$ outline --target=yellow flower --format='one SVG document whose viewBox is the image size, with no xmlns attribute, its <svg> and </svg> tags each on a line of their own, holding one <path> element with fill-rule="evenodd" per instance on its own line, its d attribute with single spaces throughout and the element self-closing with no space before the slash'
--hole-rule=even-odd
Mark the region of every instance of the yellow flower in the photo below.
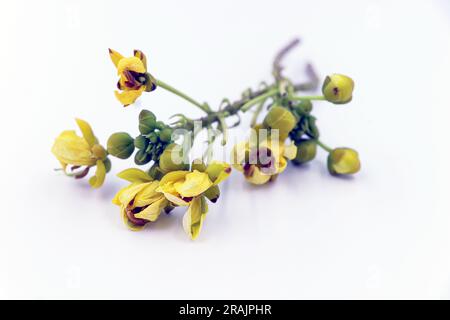
<svg viewBox="0 0 450 320">
<path fill-rule="evenodd" d="M 141 170 L 137 169 L 126 169 L 117 175 L 121 178 L 130 181 L 130 185 L 120 190 L 114 197 L 113 203 L 121 207 L 121 215 L 124 222 L 131 230 L 136 231 L 140 230 L 149 222 L 153 222 L 157 220 L 161 212 L 169 203 L 162 193 L 155 191 L 159 186 L 159 180 L 153 180 L 148 174 Z"/>
<path fill-rule="evenodd" d="M 193 239 L 197 238 L 201 230 L 204 219 L 208 210 L 208 208 L 205 197 L 214 202 L 218 199 L 217 185 L 228 177 L 231 171 L 231 167 L 228 164 L 220 162 L 213 162 L 205 168 L 201 168 L 201 166 L 195 166 L 201 170 L 194 169 L 191 171 L 172 171 L 163 176 L 156 191 L 163 193 L 166 199 L 176 206 L 188 206 L 188 209 L 183 218 L 183 226 L 186 233 Z M 209 195 L 213 195 L 212 199 Z"/>
<path fill-rule="evenodd" d="M 327 163 L 329 172 L 334 175 L 345 175 L 357 173 L 360 170 L 361 166 L 358 153 L 354 150 L 349 148 L 336 148 L 329 153 L 328 159 Z"/>
<path fill-rule="evenodd" d="M 95 175 L 89 181 L 92 187 L 97 188 L 103 184 L 106 173 L 109 169 L 109 160 L 106 158 L 107 154 L 105 150 L 98 142 L 89 124 L 85 121 L 80 119 L 75 119 L 82 133 L 82 137 L 78 136 L 74 130 L 70 130 L 64 131 L 56 138 L 52 148 L 52 152 L 61 164 L 64 171 L 67 175 L 77 178 L 81 178 L 87 175 L 91 167 L 96 166 L 97 168 Z M 77 170 L 81 167 L 85 167 L 83 171 L 76 173 L 67 173 L 66 169 L 68 165 L 71 165 L 71 171 Z"/>
<path fill-rule="evenodd" d="M 243 142 L 234 146 L 232 153 L 232 161 L 233 165 L 238 171 L 243 172 L 246 179 L 249 183 L 260 185 L 275 179 L 277 175 L 284 171 L 287 165 L 288 160 L 294 159 L 296 155 L 297 149 L 294 144 L 286 145 L 282 142 L 267 140 L 263 140 L 258 146 L 250 144 L 250 142 Z"/>
<path fill-rule="evenodd" d="M 134 49 L 134 56 L 126 58 L 119 53 L 109 48 L 109 53 L 112 61 L 116 67 L 120 78 L 116 87 L 123 92 L 115 91 L 116 98 L 125 106 L 127 106 L 133 103 L 139 98 L 143 91 L 149 92 L 155 89 L 157 87 L 149 73 L 147 73 L 147 60 L 143 52 Z"/>
</svg>

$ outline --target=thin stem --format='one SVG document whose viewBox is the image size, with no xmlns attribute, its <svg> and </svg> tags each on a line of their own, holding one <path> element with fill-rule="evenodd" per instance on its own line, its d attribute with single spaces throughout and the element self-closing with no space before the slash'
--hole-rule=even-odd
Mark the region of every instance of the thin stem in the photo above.
<svg viewBox="0 0 450 320">
<path fill-rule="evenodd" d="M 194 105 L 198 107 L 205 112 L 208 113 L 211 111 L 208 105 L 203 103 L 204 104 L 200 103 L 187 95 L 171 86 L 160 80 L 156 79 L 155 78 L 156 85 L 184 99 Z"/>
<path fill-rule="evenodd" d="M 221 142 L 222 146 L 226 145 L 227 141 L 227 125 L 225 121 L 225 118 L 223 114 L 219 114 L 218 117 L 221 129 L 222 135 L 222 140 Z"/>
<path fill-rule="evenodd" d="M 298 101 L 311 100 L 325 100 L 325 97 L 323 96 L 294 96 L 289 98 L 292 100 Z"/>
<path fill-rule="evenodd" d="M 323 143 L 319 140 L 317 140 L 319 139 L 315 140 L 316 144 L 326 151 L 329 152 L 331 152 L 333 149 Z"/>
<path fill-rule="evenodd" d="M 275 95 L 279 92 L 279 89 L 278 88 L 274 88 L 267 91 L 267 92 L 256 97 L 245 103 L 240 109 L 242 112 L 246 112 L 247 111 L 254 105 L 265 100 L 270 97 L 274 96 Z"/>
<path fill-rule="evenodd" d="M 253 115 L 252 118 L 250 126 L 253 127 L 256 125 L 257 119 L 263 108 L 266 101 L 267 100 L 263 100 L 258 106 Z"/>
</svg>

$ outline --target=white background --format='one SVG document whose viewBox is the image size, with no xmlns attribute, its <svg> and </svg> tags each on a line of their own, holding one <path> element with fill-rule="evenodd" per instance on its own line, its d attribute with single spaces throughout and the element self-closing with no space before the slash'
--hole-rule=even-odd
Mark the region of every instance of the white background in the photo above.
<svg viewBox="0 0 450 320">
<path fill-rule="evenodd" d="M 0 294 L 2 298 L 410 298 L 450 298 L 449 116 L 450 100 L 450 5 L 448 1 L 204 1 L 2 1 L 0 12 L 1 159 Z M 315 109 L 324 142 L 334 146 L 348 146 L 360 151 L 362 171 L 352 179 L 335 179 L 326 172 L 324 152 L 306 168 L 290 167 L 275 183 L 258 188 L 248 185 L 236 171 L 222 187 L 222 198 L 211 207 L 200 236 L 194 243 L 187 238 L 181 227 L 182 208 L 140 233 L 129 232 L 122 224 L 118 208 L 110 202 L 115 192 L 126 184 L 113 174 L 133 163 L 116 160 L 104 188 L 92 191 L 85 181 L 73 181 L 52 170 L 59 165 L 49 151 L 54 139 L 62 130 L 75 128 L 74 116 L 88 120 L 103 143 L 112 132 L 125 130 L 137 135 L 137 114 L 143 106 L 151 109 L 163 120 L 180 111 L 194 117 L 202 112 L 161 90 L 143 96 L 139 105 L 123 109 L 112 95 L 117 77 L 106 48 L 110 47 L 129 55 L 135 47 L 145 51 L 152 74 L 215 106 L 225 97 L 236 99 L 244 89 L 270 79 L 271 64 L 274 53 L 294 36 L 302 36 L 302 45 L 286 59 L 287 74 L 301 80 L 305 61 L 313 61 L 321 77 L 334 71 L 352 76 L 357 84 L 352 103 L 341 107 L 317 102 Z"/>
</svg>

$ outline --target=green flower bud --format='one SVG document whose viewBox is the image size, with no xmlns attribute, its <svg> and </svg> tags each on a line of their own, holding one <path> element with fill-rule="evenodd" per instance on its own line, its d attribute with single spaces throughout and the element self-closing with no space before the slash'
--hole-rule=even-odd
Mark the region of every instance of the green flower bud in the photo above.
<svg viewBox="0 0 450 320">
<path fill-rule="evenodd" d="M 139 131 L 143 134 L 148 134 L 151 132 L 153 132 L 156 127 L 156 118 L 154 114 L 150 111 L 146 110 L 142 110 L 139 115 Z"/>
<path fill-rule="evenodd" d="M 148 136 L 148 140 L 149 139 L 151 143 L 156 143 L 158 140 L 158 136 L 155 132 L 151 132 Z"/>
<path fill-rule="evenodd" d="M 309 113 L 312 111 L 313 106 L 311 101 L 309 100 L 302 100 L 297 103 L 294 108 L 299 111 L 300 114 L 304 112 Z"/>
<path fill-rule="evenodd" d="M 137 165 L 144 165 L 151 161 L 151 156 L 148 154 L 143 150 L 139 150 L 135 155 L 135 156 L 134 160 Z"/>
<path fill-rule="evenodd" d="M 163 129 L 160 134 L 159 137 L 161 141 L 166 142 L 166 143 L 171 141 L 172 133 L 172 129 L 167 127 Z"/>
<path fill-rule="evenodd" d="M 184 157 L 183 159 L 182 149 L 179 145 L 175 144 L 171 144 L 165 148 L 165 149 L 162 153 L 159 159 L 159 166 L 162 172 L 167 173 L 171 171 L 183 170 L 187 170 L 189 166 L 188 164 L 184 163 Z"/>
<path fill-rule="evenodd" d="M 361 165 L 357 151 L 349 148 L 336 148 L 329 153 L 328 159 L 327 163 L 329 172 L 334 175 L 345 175 L 357 173 L 360 169 Z"/>
<path fill-rule="evenodd" d="M 344 104 L 350 102 L 352 99 L 352 94 L 354 87 L 354 82 L 351 78 L 344 75 L 336 74 L 332 74 L 334 75 L 327 76 L 323 84 L 322 88 L 322 92 L 326 100 L 335 104 Z"/>
<path fill-rule="evenodd" d="M 149 144 L 149 140 L 145 137 L 141 135 L 137 137 L 136 137 L 134 141 L 134 144 L 137 149 L 143 149 L 147 148 L 148 144 Z"/>
<path fill-rule="evenodd" d="M 119 132 L 111 135 L 107 142 L 107 149 L 108 153 L 118 158 L 122 159 L 126 159 L 131 156 L 134 150 L 134 139 L 127 133 L 123 132 Z"/>
<path fill-rule="evenodd" d="M 316 157 L 317 146 L 315 142 L 311 140 L 301 140 L 300 143 L 296 144 L 297 146 L 297 153 L 295 159 L 292 161 L 296 164 L 303 164 L 312 160 Z"/>
<path fill-rule="evenodd" d="M 218 186 L 219 185 L 213 185 L 205 191 L 204 196 L 210 200 L 211 202 L 215 203 L 218 199 L 220 195 L 220 190 Z"/>
<path fill-rule="evenodd" d="M 273 106 L 270 110 L 266 116 L 263 123 L 266 128 L 277 129 L 279 130 L 279 134 L 280 140 L 285 140 L 288 136 L 290 131 L 296 126 L 297 120 L 293 114 L 287 109 L 283 107 L 277 106 Z"/>
<path fill-rule="evenodd" d="M 157 121 L 155 125 L 156 128 L 160 130 L 162 130 L 166 127 L 165 123 L 161 121 Z"/>
</svg>

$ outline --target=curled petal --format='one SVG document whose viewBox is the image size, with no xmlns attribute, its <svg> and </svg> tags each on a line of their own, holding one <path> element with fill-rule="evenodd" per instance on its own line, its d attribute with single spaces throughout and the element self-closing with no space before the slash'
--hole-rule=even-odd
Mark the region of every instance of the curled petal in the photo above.
<svg viewBox="0 0 450 320">
<path fill-rule="evenodd" d="M 145 86 L 141 86 L 138 90 L 128 90 L 120 92 L 116 91 L 115 90 L 115 95 L 118 100 L 125 106 L 132 104 L 139 98 L 146 87 Z"/>
<path fill-rule="evenodd" d="M 210 163 L 206 169 L 206 172 L 213 183 L 214 185 L 218 185 L 221 182 L 228 178 L 231 172 L 231 168 L 229 164 L 224 162 L 214 161 Z"/>
<path fill-rule="evenodd" d="M 97 168 L 94 176 L 89 179 L 89 184 L 90 184 L 92 188 L 97 188 L 101 187 L 104 182 L 106 174 L 106 169 L 104 164 L 102 160 L 97 160 L 96 164 L 96 168 Z"/>
<path fill-rule="evenodd" d="M 156 191 L 157 187 L 158 187 L 159 183 L 158 181 L 152 181 L 143 189 L 136 194 L 133 205 L 136 207 L 142 207 L 150 204 L 157 200 L 158 200 L 164 196 L 160 193 Z"/>
<path fill-rule="evenodd" d="M 247 181 L 253 184 L 259 185 L 267 183 L 271 179 L 271 175 L 263 173 L 256 165 L 250 165 L 244 170 L 244 174 Z"/>
</svg>

